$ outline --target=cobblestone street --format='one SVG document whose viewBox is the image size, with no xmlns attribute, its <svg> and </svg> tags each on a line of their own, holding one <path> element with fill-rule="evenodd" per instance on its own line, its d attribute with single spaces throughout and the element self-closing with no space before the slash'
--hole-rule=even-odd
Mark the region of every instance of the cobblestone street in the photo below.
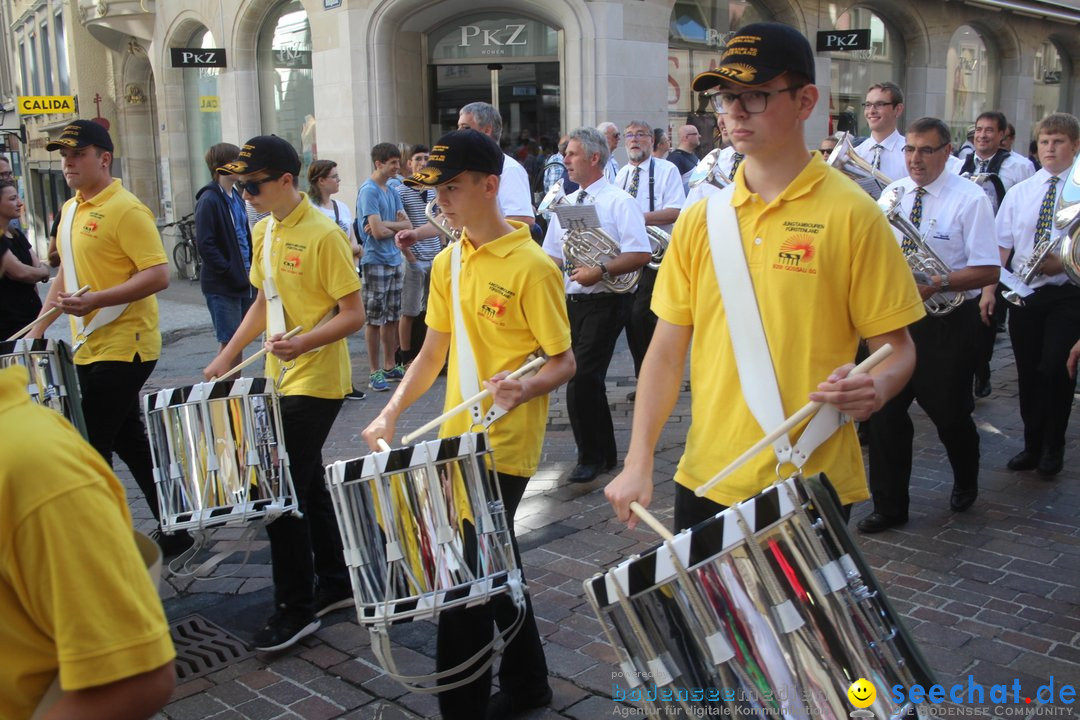
<svg viewBox="0 0 1080 720">
<path fill-rule="evenodd" d="M 1006 460 L 1021 447 L 1014 369 L 1006 338 L 1000 335 L 994 360 L 993 395 L 975 404 L 982 442 L 980 496 L 972 510 L 958 515 L 948 509 L 951 475 L 944 453 L 926 418 L 915 408 L 916 440 L 910 522 L 901 529 L 857 540 L 944 686 L 968 679 L 985 685 L 1018 681 L 1032 693 L 1052 676 L 1059 685 L 1080 679 L 1080 533 L 1075 520 L 1080 512 L 1079 472 L 1070 462 L 1055 480 L 1005 470 Z M 601 490 L 609 474 L 586 486 L 571 486 L 561 479 L 575 462 L 575 450 L 561 391 L 552 397 L 550 422 L 541 467 L 519 509 L 516 523 L 555 695 L 551 707 L 528 717 L 592 719 L 639 711 L 612 701 L 613 655 L 582 592 L 581 581 L 658 542 L 649 529 L 629 530 L 615 522 Z M 211 718 L 434 718 L 439 715 L 434 697 L 409 693 L 381 673 L 353 610 L 325 616 L 320 632 L 276 657 L 248 653 L 216 670 L 181 681 L 163 716 L 175 720 L 207 720 Z M 238 550 L 206 580 L 171 578 L 162 586 L 165 606 L 172 623 L 197 615 L 246 642 L 269 611 L 272 595 L 268 546 L 264 537 L 238 544 L 241 530 L 223 529 L 214 533 L 214 550 Z M 188 286 L 170 290 L 162 311 L 165 327 L 176 317 L 162 358 L 146 389 L 190 384 L 212 355 L 216 343 L 201 318 L 206 312 Z M 658 484 L 652 509 L 670 525 L 674 472 L 689 422 L 689 393 L 684 391 L 660 442 L 657 463 Z M 324 450 L 325 462 L 363 455 L 359 432 L 389 396 L 371 392 L 365 401 L 345 403 Z M 431 671 L 435 634 L 430 623 L 418 622 L 396 628 L 398 664 L 404 673 Z M 621 343 L 607 381 L 621 451 L 627 447 L 633 405 L 625 400 L 633 385 L 632 363 Z M 441 410 L 443 380 L 404 417 L 399 433 L 418 426 Z M 139 500 L 134 511 L 140 529 L 152 527 L 148 508 Z M 364 378 L 360 341 L 353 341 L 355 378 Z M 1067 460 L 1079 457 L 1074 431 L 1066 453 Z M 866 502 L 855 509 L 851 525 L 870 510 Z"/>
</svg>

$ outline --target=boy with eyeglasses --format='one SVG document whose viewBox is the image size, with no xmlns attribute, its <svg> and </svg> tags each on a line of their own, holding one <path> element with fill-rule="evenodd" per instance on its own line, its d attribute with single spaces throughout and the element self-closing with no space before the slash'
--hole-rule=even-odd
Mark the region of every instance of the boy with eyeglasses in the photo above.
<svg viewBox="0 0 1080 720">
<path fill-rule="evenodd" d="M 916 280 L 921 298 L 941 302 L 958 292 L 965 296 L 959 306 L 946 314 L 929 315 L 909 328 L 917 349 L 917 362 L 910 382 L 869 420 L 870 485 L 875 511 L 856 525 L 863 533 L 876 533 L 903 524 L 908 520 L 909 488 L 912 463 L 913 425 L 907 410 L 916 399 L 934 424 L 947 453 L 954 477 L 949 507 L 959 513 L 971 507 L 978 494 L 979 438 L 972 416 L 973 400 L 971 389 L 975 368 L 975 348 L 980 321 L 979 299 L 981 288 L 997 281 L 1000 262 L 996 248 L 994 222 L 989 200 L 976 184 L 945 170 L 951 148 L 949 128 L 937 118 L 921 118 L 908 126 L 904 149 L 909 176 L 886 187 L 883 196 L 899 188 L 903 193 L 900 206 L 904 217 L 924 236 L 927 244 L 948 267 L 947 272 Z"/>
<path fill-rule="evenodd" d="M 689 350 L 693 417 L 684 455 L 675 474 L 675 527 L 687 528 L 775 483 L 778 457 L 765 451 L 699 498 L 694 491 L 810 399 L 825 402 L 853 418 L 865 419 L 905 384 L 914 363 L 914 349 L 905 327 L 924 313 L 911 277 L 882 213 L 864 192 L 805 148 L 804 124 L 818 101 L 813 54 L 804 36 L 779 23 L 755 23 L 742 28 L 729 42 L 717 68 L 697 75 L 693 90 L 709 92 L 736 148 L 745 156 L 731 187 L 681 212 L 657 279 L 652 306 L 659 318 L 639 379 L 630 449 L 622 472 L 604 489 L 620 520 L 636 526 L 628 505 L 635 500 L 647 507 L 653 495 L 653 450 L 679 394 L 686 355 Z M 844 504 L 867 498 L 860 448 L 853 427 L 832 415 L 837 430 L 801 465 L 806 473 L 828 471 Z M 866 337 L 872 350 L 890 342 L 895 352 L 869 374 L 848 377 L 859 336 Z M 745 399 L 766 390 L 772 392 L 783 415 L 774 424 L 759 419 Z M 750 293 L 721 290 L 720 269 L 736 268 L 747 281 Z M 768 389 L 758 379 L 763 368 L 776 369 Z M 761 321 L 750 319 L 743 309 L 758 307 Z M 747 355 L 740 349 L 755 338 L 762 338 Z"/>
<path fill-rule="evenodd" d="M 352 605 L 351 589 L 336 518 L 323 477 L 322 447 L 347 394 L 352 390 L 351 365 L 345 338 L 364 325 L 364 311 L 348 241 L 336 223 L 318 210 L 298 188 L 301 166 L 297 151 L 284 139 L 271 135 L 254 137 L 243 146 L 237 159 L 218 169 L 219 174 L 235 175 L 246 200 L 257 210 L 269 214 L 254 227 L 250 281 L 259 290 L 253 304 L 228 344 L 204 370 L 206 380 L 223 375 L 232 367 L 231 359 L 267 330 L 266 377 L 273 381 L 281 397 L 282 431 L 301 516 L 285 515 L 268 524 L 275 593 L 275 612 L 253 638 L 256 649 L 275 652 L 289 647 L 319 628 L 322 614 Z M 299 325 L 303 332 L 285 341 L 281 336 Z"/>
<path fill-rule="evenodd" d="M 897 180 L 905 176 L 907 172 L 901 148 L 904 144 L 904 137 L 897 129 L 898 121 L 904 109 L 902 89 L 891 81 L 872 85 L 869 89 L 862 107 L 871 135 L 855 149 L 856 153 L 891 180 Z"/>
</svg>

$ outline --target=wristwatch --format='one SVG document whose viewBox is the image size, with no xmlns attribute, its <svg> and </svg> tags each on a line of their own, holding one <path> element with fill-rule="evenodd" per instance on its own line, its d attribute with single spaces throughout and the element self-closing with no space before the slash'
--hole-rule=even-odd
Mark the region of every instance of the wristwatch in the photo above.
<svg viewBox="0 0 1080 720">
<path fill-rule="evenodd" d="M 940 280 L 939 289 L 941 291 L 945 291 L 949 290 L 950 286 L 950 282 L 947 275 L 939 276 Z"/>
<path fill-rule="evenodd" d="M 599 268 L 602 273 L 602 279 L 606 280 L 611 278 L 610 277 L 606 267 L 603 263 L 599 263 Z"/>
</svg>

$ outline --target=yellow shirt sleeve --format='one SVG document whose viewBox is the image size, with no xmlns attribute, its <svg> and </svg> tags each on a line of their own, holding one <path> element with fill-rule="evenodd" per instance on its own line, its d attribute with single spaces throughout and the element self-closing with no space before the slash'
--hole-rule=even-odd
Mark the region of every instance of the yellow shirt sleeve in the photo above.
<svg viewBox="0 0 1080 720">
<path fill-rule="evenodd" d="M 426 311 L 425 322 L 427 326 L 436 331 L 449 334 L 452 327 L 452 322 L 449 303 L 450 285 L 449 269 L 450 259 L 449 255 L 452 246 L 448 246 L 436 256 L 433 261 L 428 302 Z M 564 298 L 561 303 L 565 305 Z"/>
<path fill-rule="evenodd" d="M 252 286 L 258 289 L 262 289 L 264 276 L 263 267 L 264 261 L 262 257 L 266 227 L 269 220 L 269 216 L 258 221 L 252 231 L 252 258 L 249 273 L 249 280 Z"/>
<path fill-rule="evenodd" d="M 543 351 L 550 356 L 564 352 L 571 347 L 571 337 L 565 297 L 565 287 L 558 269 L 551 262 L 549 271 L 543 272 L 542 277 L 532 284 L 522 296 L 521 308 L 528 324 Z"/>
<path fill-rule="evenodd" d="M 360 280 L 352 260 L 351 252 L 343 232 L 336 225 L 332 232 L 318 244 L 317 264 L 320 278 L 327 293 L 336 300 L 360 290 Z"/>
<path fill-rule="evenodd" d="M 124 213 L 117 226 L 116 234 L 123 252 L 131 261 L 139 271 L 152 267 L 168 263 L 161 238 L 152 214 L 149 209 L 142 205 L 138 205 L 129 209 Z"/>
<path fill-rule="evenodd" d="M 874 337 L 914 322 L 925 315 L 925 310 L 906 260 L 884 214 L 862 214 L 865 223 L 856 227 L 854 247 L 852 254 L 852 279 L 848 304 L 852 317 L 852 323 L 863 338 Z"/>
<path fill-rule="evenodd" d="M 706 202 L 702 201 L 681 213 L 673 228 L 671 241 L 658 272 L 651 302 L 651 309 L 660 318 L 674 325 L 689 326 L 694 324 L 691 299 L 691 275 L 692 259 L 690 250 L 697 235 L 692 229 L 704 225 Z"/>
</svg>

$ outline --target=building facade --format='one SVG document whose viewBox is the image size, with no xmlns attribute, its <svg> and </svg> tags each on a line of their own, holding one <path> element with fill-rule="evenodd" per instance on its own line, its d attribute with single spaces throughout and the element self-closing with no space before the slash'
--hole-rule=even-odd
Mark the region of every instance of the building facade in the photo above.
<svg viewBox="0 0 1080 720">
<path fill-rule="evenodd" d="M 906 120 L 930 114 L 945 119 L 960 138 L 982 109 L 1000 109 L 1016 124 L 1018 151 L 1025 147 L 1034 123 L 1051 111 L 1080 112 L 1080 2 L 1076 0 L 871 0 L 850 4 L 809 0 L 505 0 L 491 4 L 449 0 L 18 0 L 15 5 L 48 10 L 82 25 L 67 38 L 94 37 L 99 47 L 92 52 L 76 44 L 68 67 L 85 118 L 95 88 L 84 79 L 83 56 L 96 78 L 94 57 L 103 56 L 102 114 L 112 121 L 124 181 L 165 221 L 192 211 L 195 190 L 209 179 L 202 158 L 207 146 L 224 140 L 238 144 L 254 134 L 277 133 L 294 143 L 306 163 L 317 157 L 337 161 L 342 179 L 342 199 L 348 202 L 371 169 L 367 151 L 375 142 L 428 143 L 456 124 L 457 109 L 474 99 L 497 103 L 505 121 L 504 139 L 513 150 L 580 125 L 636 119 L 677 127 L 699 110 L 700 102 L 689 90 L 690 77 L 714 63 L 731 32 L 750 21 L 770 19 L 788 23 L 813 39 L 820 30 L 869 30 L 870 47 L 856 52 L 817 52 L 817 75 L 823 98 L 806 131 L 813 145 L 840 122 L 851 121 L 865 134 L 860 105 L 867 86 L 882 79 L 897 82 L 906 91 Z M 61 129 L 65 118 L 50 118 L 34 128 L 29 166 L 39 162 L 34 146 Z"/>
</svg>

